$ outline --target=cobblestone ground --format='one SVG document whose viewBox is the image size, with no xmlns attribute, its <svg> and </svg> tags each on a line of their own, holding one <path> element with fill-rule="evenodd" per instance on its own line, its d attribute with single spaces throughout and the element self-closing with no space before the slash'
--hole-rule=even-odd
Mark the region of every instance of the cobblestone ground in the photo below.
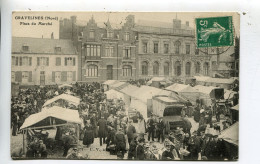
<svg viewBox="0 0 260 164">
<path fill-rule="evenodd" d="M 110 153 L 106 151 L 105 152 L 106 144 L 103 144 L 101 147 L 99 143 L 99 138 L 95 138 L 94 142 L 88 149 L 86 146 L 82 146 L 83 148 L 84 149 L 80 150 L 82 155 L 84 156 L 86 154 L 88 155 L 90 159 L 117 159 L 117 156 L 115 155 L 110 155 Z M 12 136 L 10 133 L 11 137 L 11 150 L 12 150 L 17 147 L 22 147 L 23 142 L 23 138 L 22 134 L 18 134 L 17 136 Z M 54 152 L 56 153 L 50 154 L 49 153 L 48 158 L 55 159 L 62 159 L 65 157 L 62 157 L 63 151 L 61 148 L 60 150 L 56 151 Z M 195 122 L 193 118 L 188 118 L 191 122 L 192 123 L 192 127 L 191 132 L 198 129 L 198 123 Z M 153 142 L 154 146 L 155 144 L 157 148 L 162 148 L 164 144 L 160 144 L 155 138 L 155 142 Z M 52 130 L 48 131 L 50 133 L 49 135 L 50 137 L 54 137 L 55 135 L 55 130 L 50 131 Z M 124 159 L 127 159 L 127 154 L 126 152 Z M 145 135 L 145 138 L 147 142 L 147 135 Z M 80 141 L 80 145 L 82 145 L 82 141 Z M 215 117 L 213 117 L 213 122 L 215 119 Z M 220 123 L 221 128 L 222 128 L 222 124 Z M 222 118 L 223 120 L 223 115 Z"/>
</svg>

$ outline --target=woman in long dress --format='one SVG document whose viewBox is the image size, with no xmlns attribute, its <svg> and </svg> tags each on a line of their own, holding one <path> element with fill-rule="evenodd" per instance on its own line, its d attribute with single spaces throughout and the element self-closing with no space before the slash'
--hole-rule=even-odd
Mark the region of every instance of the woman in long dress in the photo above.
<svg viewBox="0 0 260 164">
<path fill-rule="evenodd" d="M 91 125 L 89 120 L 88 120 L 84 128 L 84 134 L 83 143 L 85 146 L 86 144 L 88 148 L 94 141 L 94 133 L 92 125 Z"/>
</svg>

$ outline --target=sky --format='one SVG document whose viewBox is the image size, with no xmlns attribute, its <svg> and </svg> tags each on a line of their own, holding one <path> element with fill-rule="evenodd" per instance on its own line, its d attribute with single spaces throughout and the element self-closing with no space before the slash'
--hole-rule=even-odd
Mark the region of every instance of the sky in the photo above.
<svg viewBox="0 0 260 164">
<path fill-rule="evenodd" d="M 237 36 L 239 36 L 239 16 L 237 13 L 217 12 L 219 13 L 196 12 L 14 12 L 13 15 L 12 35 L 16 37 L 23 37 L 50 38 L 52 31 L 55 39 L 59 39 L 59 20 L 65 18 L 70 18 L 70 16 L 77 16 L 77 20 L 82 23 L 86 22 L 91 19 L 92 15 L 97 23 L 101 24 L 105 22 L 109 19 L 112 24 L 121 25 L 125 24 L 125 17 L 131 14 L 135 16 L 135 21 L 136 23 L 140 20 L 158 21 L 161 22 L 172 23 L 172 20 L 176 18 L 176 17 L 182 21 L 182 24 L 185 24 L 186 21 L 189 21 L 189 26 L 195 28 L 195 18 L 203 17 L 226 16 L 233 16 L 233 22 L 235 31 Z M 41 16 L 45 19 L 41 20 L 22 20 L 17 17 L 21 16 Z M 48 17 L 54 17 L 59 18 L 56 20 L 45 20 L 46 15 Z M 47 23 L 51 21 L 52 25 L 38 25 L 39 22 Z M 32 22 L 36 23 L 36 25 L 31 25 Z M 30 25 L 24 25 L 28 23 Z"/>
</svg>

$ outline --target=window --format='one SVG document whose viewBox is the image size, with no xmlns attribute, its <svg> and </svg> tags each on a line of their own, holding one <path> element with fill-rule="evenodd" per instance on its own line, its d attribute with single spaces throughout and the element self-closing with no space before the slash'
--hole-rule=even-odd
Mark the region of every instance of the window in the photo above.
<svg viewBox="0 0 260 164">
<path fill-rule="evenodd" d="M 113 32 L 112 31 L 108 31 L 107 33 L 107 37 L 110 38 L 114 37 L 113 36 Z"/>
<path fill-rule="evenodd" d="M 72 80 L 73 78 L 73 74 L 70 70 L 68 73 L 67 71 L 67 81 L 72 82 L 70 81 L 74 81 Z"/>
<path fill-rule="evenodd" d="M 98 66 L 94 65 L 90 65 L 88 66 L 87 67 L 86 72 L 86 76 L 89 77 L 97 77 L 98 75 Z"/>
<path fill-rule="evenodd" d="M 198 61 L 195 65 L 195 73 L 198 74 L 200 73 L 200 63 Z"/>
<path fill-rule="evenodd" d="M 142 75 L 148 75 L 148 63 L 145 61 L 143 61 L 141 65 L 142 70 L 141 68 L 142 72 Z"/>
<path fill-rule="evenodd" d="M 165 76 L 169 76 L 169 64 L 170 63 L 166 62 L 164 64 L 164 74 Z"/>
<path fill-rule="evenodd" d="M 176 54 L 180 54 L 180 50 L 181 42 L 180 41 L 176 41 L 174 47 L 175 45 L 175 52 Z"/>
<path fill-rule="evenodd" d="M 65 66 L 75 66 L 76 64 L 75 58 L 73 57 L 65 57 Z"/>
<path fill-rule="evenodd" d="M 176 61 L 175 64 L 175 74 L 176 76 L 180 76 L 181 74 L 181 65 L 180 61 Z"/>
<path fill-rule="evenodd" d="M 61 52 L 61 47 L 55 47 L 55 52 Z"/>
<path fill-rule="evenodd" d="M 129 41 L 130 37 L 129 32 L 126 32 L 124 36 L 125 41 Z"/>
<path fill-rule="evenodd" d="M 209 63 L 206 62 L 206 64 L 205 62 L 203 67 L 204 69 L 204 75 L 209 75 Z"/>
<path fill-rule="evenodd" d="M 29 51 L 29 46 L 22 46 L 22 50 L 25 51 Z"/>
<path fill-rule="evenodd" d="M 147 42 L 144 42 L 143 45 L 143 53 L 147 53 Z"/>
<path fill-rule="evenodd" d="M 132 67 L 130 65 L 126 65 L 124 66 L 123 67 L 123 76 L 127 77 L 132 76 Z"/>
<path fill-rule="evenodd" d="M 195 49 L 195 55 L 199 55 L 199 49 Z"/>
<path fill-rule="evenodd" d="M 11 73 L 11 82 L 15 82 L 15 72 L 13 70 Z"/>
<path fill-rule="evenodd" d="M 187 76 L 188 74 L 188 77 L 191 73 L 191 63 L 189 62 L 187 62 L 185 66 L 185 72 Z"/>
<path fill-rule="evenodd" d="M 85 52 L 87 56 L 100 56 L 100 45 L 87 45 L 87 47 L 86 52 Z"/>
<path fill-rule="evenodd" d="M 56 66 L 61 66 L 61 57 L 56 57 Z"/>
<path fill-rule="evenodd" d="M 188 44 L 186 44 L 186 54 L 190 54 L 190 45 Z"/>
<path fill-rule="evenodd" d="M 105 56 L 108 57 L 112 57 L 114 53 L 114 47 L 106 47 L 105 50 Z"/>
<path fill-rule="evenodd" d="M 154 43 L 154 53 L 158 53 L 158 43 Z"/>
<path fill-rule="evenodd" d="M 15 66 L 15 56 L 12 56 L 12 60 L 11 63 L 12 61 L 12 66 Z"/>
<path fill-rule="evenodd" d="M 94 31 L 90 31 L 89 33 L 89 37 L 90 39 L 94 39 Z"/>
<path fill-rule="evenodd" d="M 123 57 L 125 58 L 129 58 L 127 59 L 131 58 L 131 48 L 129 47 L 125 47 L 123 50 Z"/>
<path fill-rule="evenodd" d="M 153 75 L 159 75 L 159 63 L 158 62 L 154 62 L 153 65 Z"/>
<path fill-rule="evenodd" d="M 29 57 L 26 56 L 22 57 L 12 57 L 12 65 L 15 66 L 13 65 L 18 66 L 31 66 L 32 64 L 32 57 Z"/>
<path fill-rule="evenodd" d="M 164 53 L 167 54 L 169 53 L 169 44 L 164 44 Z"/>
<path fill-rule="evenodd" d="M 49 66 L 49 58 L 47 57 L 37 57 L 37 65 L 40 66 Z"/>
<path fill-rule="evenodd" d="M 15 57 L 15 66 L 18 66 L 19 64 L 19 57 Z"/>
</svg>

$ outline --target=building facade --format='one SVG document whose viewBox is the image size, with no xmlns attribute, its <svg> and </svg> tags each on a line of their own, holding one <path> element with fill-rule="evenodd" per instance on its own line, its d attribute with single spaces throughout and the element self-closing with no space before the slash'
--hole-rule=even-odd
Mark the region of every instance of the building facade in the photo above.
<svg viewBox="0 0 260 164">
<path fill-rule="evenodd" d="M 202 75 L 211 76 L 211 69 L 210 60 L 211 56 L 197 49 L 196 50 L 194 30 L 190 27 L 187 21 L 185 25 L 181 24 L 181 20 L 173 19 L 173 24 L 168 24 L 157 22 L 147 22 L 149 21 L 142 22 L 140 21 L 135 28 L 135 30 L 138 34 L 138 58 L 137 62 L 138 70 L 138 74 L 139 78 L 148 78 L 156 76 L 160 76 L 176 78 L 185 78 L 190 77 L 196 75 Z M 161 26 L 164 24 L 164 27 Z"/>
<path fill-rule="evenodd" d="M 32 38 L 16 37 L 12 37 L 12 65 L 11 82 L 18 82 L 22 85 L 50 85 L 68 83 L 73 83 L 78 80 L 77 76 L 78 66 L 78 55 L 76 50 L 71 40 L 64 40 L 40 38 Z"/>
<path fill-rule="evenodd" d="M 185 79 L 196 75 L 213 76 L 217 73 L 223 73 L 221 70 L 221 62 L 211 54 L 209 49 L 196 49 L 194 29 L 189 26 L 189 22 L 182 23 L 180 19 L 173 19 L 172 23 L 158 22 L 154 22 L 143 20 L 135 21 L 134 15 L 127 15 L 126 22 L 119 27 L 110 23 L 109 21 L 98 24 L 93 17 L 87 22 L 79 24 L 75 16 L 73 16 L 69 19 L 60 20 L 60 39 L 68 39 L 72 40 L 79 53 L 78 77 L 79 81 L 89 82 L 93 81 L 120 80 L 139 79 L 164 76 L 164 77 Z"/>
<path fill-rule="evenodd" d="M 60 38 L 71 39 L 76 43 L 77 48 L 80 54 L 79 57 L 79 69 L 78 71 L 79 81 L 85 81 L 89 82 L 94 81 L 117 80 L 127 80 L 136 78 L 136 60 L 135 56 L 136 52 L 136 42 L 135 44 L 136 36 L 132 30 L 134 23 L 134 17 L 130 15 L 127 19 L 126 23 L 120 29 L 114 28 L 111 24 L 109 20 L 101 27 L 98 26 L 93 17 L 84 25 L 77 25 L 73 18 L 60 21 Z M 74 34 L 78 34 L 78 37 L 75 42 Z M 69 31 L 74 30 L 74 33 Z"/>
</svg>

